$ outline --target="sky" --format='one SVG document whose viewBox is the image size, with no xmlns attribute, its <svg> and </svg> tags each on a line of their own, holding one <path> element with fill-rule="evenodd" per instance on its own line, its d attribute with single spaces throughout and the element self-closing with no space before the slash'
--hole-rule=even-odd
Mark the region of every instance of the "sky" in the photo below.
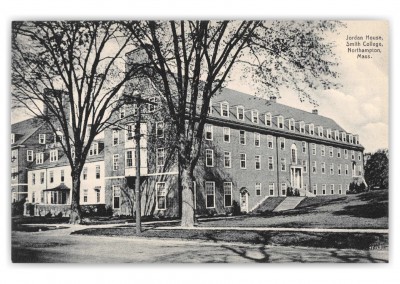
<svg viewBox="0 0 400 284">
<path fill-rule="evenodd" d="M 373 152 L 381 148 L 388 148 L 388 75 L 388 23 L 384 21 L 347 21 L 345 27 L 341 27 L 337 32 L 330 34 L 327 40 L 335 43 L 334 52 L 339 59 L 338 71 L 340 75 L 339 83 L 343 86 L 339 89 L 315 92 L 312 97 L 317 100 L 319 114 L 333 119 L 349 133 L 359 134 L 361 143 L 365 148 L 365 152 Z M 361 36 L 365 39 L 366 35 L 377 36 L 383 36 L 381 54 L 374 54 L 371 59 L 357 59 L 356 53 L 349 53 L 346 44 L 348 36 Z M 315 106 L 307 102 L 301 103 L 297 95 L 289 89 L 281 89 L 280 96 L 277 102 L 308 111 L 312 110 Z M 256 94 L 255 86 L 250 82 L 244 82 L 240 75 L 234 74 L 227 86 L 230 88 L 250 94 Z M 12 123 L 28 118 L 24 110 L 12 111 Z"/>
<path fill-rule="evenodd" d="M 365 148 L 365 152 L 373 152 L 382 148 L 388 148 L 389 139 L 388 134 L 389 127 L 388 102 L 388 39 L 388 23 L 384 21 L 345 21 L 346 27 L 341 28 L 327 39 L 336 43 L 334 51 L 339 60 L 338 70 L 340 74 L 339 83 L 343 86 L 339 89 L 315 92 L 313 96 L 318 102 L 318 110 L 319 114 L 333 119 L 349 133 L 359 134 L 361 143 Z M 371 59 L 357 59 L 356 53 L 349 53 L 346 44 L 347 35 L 352 36 L 363 36 L 365 41 L 367 35 L 375 36 L 379 34 L 383 38 L 381 50 L 381 54 L 373 55 Z M 297 95 L 290 90 L 284 89 L 280 92 L 281 97 L 277 102 L 308 111 L 312 110 L 314 106 L 307 102 L 301 103 Z M 249 83 L 243 83 L 236 77 L 227 87 L 251 94 L 256 93 Z"/>
</svg>

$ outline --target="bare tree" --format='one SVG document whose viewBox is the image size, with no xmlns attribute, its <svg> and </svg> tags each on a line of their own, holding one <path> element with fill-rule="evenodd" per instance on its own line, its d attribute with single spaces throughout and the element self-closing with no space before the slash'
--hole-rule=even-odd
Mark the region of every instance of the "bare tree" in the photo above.
<svg viewBox="0 0 400 284">
<path fill-rule="evenodd" d="M 308 99 L 313 102 L 312 90 L 329 88 L 336 85 L 332 81 L 338 74 L 331 68 L 336 65 L 331 43 L 324 41 L 324 34 L 335 30 L 338 23 L 326 21 L 312 21 L 308 22 L 280 21 L 269 22 L 255 21 L 172 21 L 168 22 L 143 21 L 139 22 L 125 22 L 124 24 L 146 53 L 150 64 L 155 74 L 152 78 L 169 111 L 171 120 L 175 127 L 178 142 L 179 191 L 181 206 L 181 226 L 194 226 L 193 172 L 201 153 L 203 130 L 207 117 L 211 98 L 224 87 L 233 69 L 241 65 L 260 87 L 266 96 L 279 95 L 279 88 L 284 86 L 292 88 L 299 94 L 301 100 Z"/>
<path fill-rule="evenodd" d="M 100 22 L 96 21 L 80 22 L 14 22 L 12 26 L 12 99 L 13 107 L 22 107 L 28 109 L 30 113 L 43 119 L 51 128 L 54 133 L 62 132 L 66 139 L 60 142 L 64 153 L 68 159 L 71 168 L 72 184 L 70 223 L 81 223 L 80 196 L 80 176 L 91 145 L 97 135 L 110 126 L 109 119 L 122 105 L 118 95 L 125 83 L 129 80 L 142 68 L 138 65 L 130 64 L 129 70 L 125 68 L 125 54 L 133 49 L 131 34 L 126 36 L 117 22 Z"/>
</svg>

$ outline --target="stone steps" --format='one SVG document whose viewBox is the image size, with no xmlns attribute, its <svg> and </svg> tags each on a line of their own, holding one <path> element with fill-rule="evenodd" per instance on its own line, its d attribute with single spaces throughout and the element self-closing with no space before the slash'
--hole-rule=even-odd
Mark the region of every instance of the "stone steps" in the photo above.
<svg viewBox="0 0 400 284">
<path fill-rule="evenodd" d="M 289 210 L 296 208 L 297 206 L 305 197 L 287 197 L 272 211 L 274 212 L 278 212 L 282 211 Z"/>
</svg>

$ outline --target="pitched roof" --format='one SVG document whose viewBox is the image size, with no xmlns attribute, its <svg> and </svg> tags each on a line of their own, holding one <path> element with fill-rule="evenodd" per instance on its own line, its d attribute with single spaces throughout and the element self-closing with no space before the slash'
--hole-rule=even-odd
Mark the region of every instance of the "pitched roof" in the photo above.
<svg viewBox="0 0 400 284">
<path fill-rule="evenodd" d="M 15 141 L 13 145 L 12 146 L 22 145 L 25 141 L 29 138 L 38 130 L 44 125 L 44 123 L 41 119 L 37 118 L 31 118 L 11 125 L 11 133 L 15 133 Z"/>
</svg>

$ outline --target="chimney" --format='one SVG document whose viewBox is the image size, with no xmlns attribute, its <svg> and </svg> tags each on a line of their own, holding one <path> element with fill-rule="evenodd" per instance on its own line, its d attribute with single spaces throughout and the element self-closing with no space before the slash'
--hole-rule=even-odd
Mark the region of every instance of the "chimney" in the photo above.
<svg viewBox="0 0 400 284">
<path fill-rule="evenodd" d="M 269 99 L 270 102 L 276 103 L 276 101 L 277 97 L 275 96 L 271 96 Z"/>
<path fill-rule="evenodd" d="M 318 109 L 313 109 L 312 112 L 312 114 L 318 115 Z"/>
</svg>

